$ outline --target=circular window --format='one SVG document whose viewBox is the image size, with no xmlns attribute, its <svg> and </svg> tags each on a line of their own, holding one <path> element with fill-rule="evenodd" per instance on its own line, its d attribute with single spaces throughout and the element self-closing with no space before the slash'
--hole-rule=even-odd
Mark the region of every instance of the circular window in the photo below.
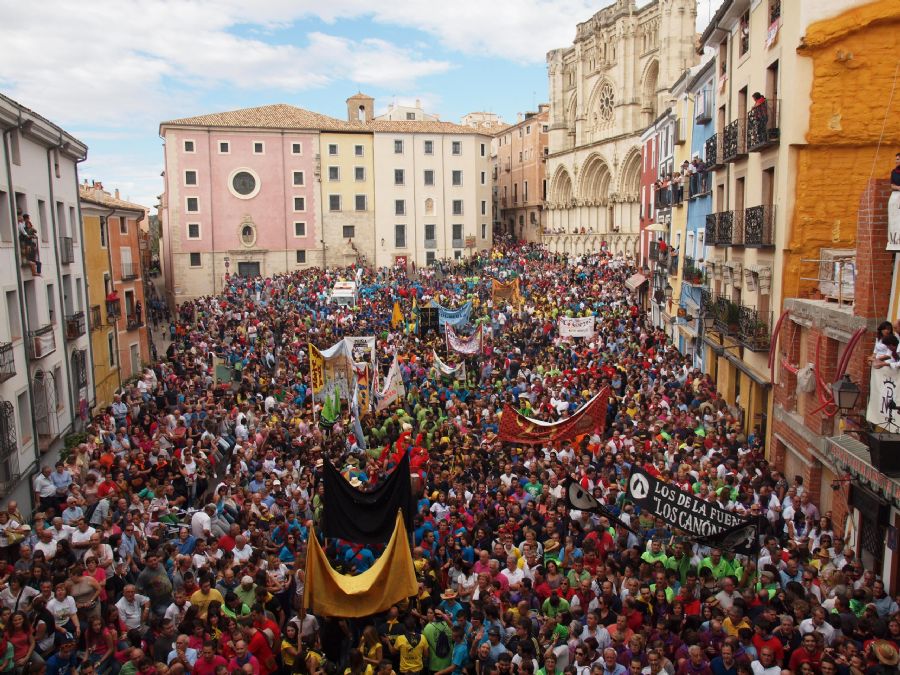
<svg viewBox="0 0 900 675">
<path fill-rule="evenodd" d="M 251 223 L 242 223 L 240 230 L 240 239 L 242 244 L 246 247 L 252 247 L 256 241 L 256 227 Z"/>
<path fill-rule="evenodd" d="M 606 82 L 602 86 L 598 94 L 597 105 L 599 120 L 602 124 L 611 122 L 613 118 L 614 96 L 613 88 L 610 83 Z"/>
<path fill-rule="evenodd" d="M 228 180 L 228 189 L 234 196 L 243 199 L 250 199 L 256 196 L 260 188 L 260 180 L 256 173 L 247 168 L 241 168 L 232 172 Z"/>
</svg>

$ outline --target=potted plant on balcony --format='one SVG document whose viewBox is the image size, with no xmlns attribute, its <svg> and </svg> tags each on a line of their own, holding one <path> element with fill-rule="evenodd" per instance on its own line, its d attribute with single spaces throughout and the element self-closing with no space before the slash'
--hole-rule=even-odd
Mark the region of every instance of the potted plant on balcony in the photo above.
<svg viewBox="0 0 900 675">
<path fill-rule="evenodd" d="M 739 332 L 740 316 L 740 310 L 738 305 L 732 302 L 728 302 L 726 312 L 726 322 L 729 334 L 736 334 Z"/>
</svg>

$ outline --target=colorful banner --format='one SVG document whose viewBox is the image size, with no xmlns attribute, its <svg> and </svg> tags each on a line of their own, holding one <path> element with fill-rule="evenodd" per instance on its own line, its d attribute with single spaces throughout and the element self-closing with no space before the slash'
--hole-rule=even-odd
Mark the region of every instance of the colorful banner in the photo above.
<svg viewBox="0 0 900 675">
<path fill-rule="evenodd" d="M 653 514 L 669 524 L 687 533 L 704 544 L 746 554 L 753 554 L 759 551 L 756 523 L 724 509 L 713 502 L 704 501 L 674 485 L 666 483 L 634 465 L 628 483 L 627 496 L 639 508 Z"/>
<path fill-rule="evenodd" d="M 376 410 L 380 411 L 386 408 L 401 397 L 405 395 L 405 389 L 400 371 L 399 364 L 397 357 L 395 356 L 385 381 L 385 385 L 381 392 L 377 394 L 377 400 Z"/>
<path fill-rule="evenodd" d="M 391 328 L 396 329 L 403 321 L 403 316 L 400 307 L 399 301 L 395 301 L 393 307 L 391 322 Z"/>
<path fill-rule="evenodd" d="M 372 336 L 364 337 L 345 337 L 344 341 L 350 351 L 351 356 L 354 362 L 358 362 L 369 361 L 374 369 L 376 366 L 376 338 Z"/>
<path fill-rule="evenodd" d="M 595 333 L 595 316 L 588 317 L 560 317 L 558 321 L 558 329 L 560 337 L 592 337 Z"/>
<path fill-rule="evenodd" d="M 320 350 L 310 343 L 309 348 L 310 372 L 310 384 L 314 400 L 317 395 L 322 394 L 325 384 L 325 360 Z"/>
<path fill-rule="evenodd" d="M 307 610 L 321 616 L 348 617 L 365 617 L 381 613 L 396 604 L 418 593 L 418 585 L 401 510 L 396 517 L 394 530 L 386 549 L 371 568 L 358 575 L 342 575 L 332 568 L 316 536 L 310 536 L 307 554 L 303 603 Z"/>
<path fill-rule="evenodd" d="M 481 353 L 483 346 L 483 326 L 479 326 L 475 333 L 470 336 L 459 336 L 450 324 L 446 328 L 446 341 L 448 349 L 461 354 L 468 355 L 476 355 Z"/>
<path fill-rule="evenodd" d="M 465 364 L 462 363 L 454 367 L 448 365 L 442 361 L 434 350 L 433 351 L 434 368 L 435 368 L 439 375 L 454 378 L 458 380 L 464 381 L 466 376 L 465 368 Z"/>
<path fill-rule="evenodd" d="M 603 431 L 605 427 L 609 389 L 606 386 L 570 417 L 556 423 L 552 423 L 527 417 L 507 403 L 504 407 L 500 423 L 500 441 L 522 444 L 547 444 L 562 441 L 572 441 L 578 436 Z"/>
<path fill-rule="evenodd" d="M 354 364 L 354 373 L 356 382 L 356 386 L 353 397 L 357 404 L 364 410 L 368 410 L 370 405 L 370 389 L 369 364 L 363 363 L 361 364 Z"/>
<path fill-rule="evenodd" d="M 439 327 L 443 328 L 447 325 L 451 325 L 455 327 L 465 326 L 469 323 L 472 311 L 472 305 L 471 301 L 466 302 L 464 305 L 456 309 L 449 309 L 442 306 L 435 301 L 431 301 L 431 306 L 437 308 L 439 313 Z"/>
<path fill-rule="evenodd" d="M 504 282 L 497 279 L 492 279 L 492 303 L 496 306 L 500 300 L 504 300 L 517 307 L 525 302 L 520 293 L 519 279 L 515 277 L 512 281 Z"/>
</svg>

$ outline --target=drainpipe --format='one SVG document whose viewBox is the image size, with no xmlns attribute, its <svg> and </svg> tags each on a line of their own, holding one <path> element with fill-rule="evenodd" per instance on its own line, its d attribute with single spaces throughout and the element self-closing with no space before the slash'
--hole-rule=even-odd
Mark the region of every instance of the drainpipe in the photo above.
<svg viewBox="0 0 900 675">
<path fill-rule="evenodd" d="M 92 345 L 92 333 L 90 303 L 89 279 L 87 273 L 87 267 L 85 263 L 85 251 L 86 247 L 83 226 L 83 216 L 81 206 L 80 191 L 78 171 L 78 164 L 87 158 L 77 160 L 75 164 L 75 175 L 76 189 L 79 195 L 77 202 L 78 228 L 80 239 L 81 259 L 83 274 L 84 296 L 87 333 L 88 357 L 85 367 L 89 368 L 90 388 L 91 398 L 88 403 L 91 411 L 96 403 L 97 391 L 97 386 L 93 368 L 94 360 Z"/>
<path fill-rule="evenodd" d="M 51 236 L 53 240 L 57 286 L 63 330 L 63 340 L 65 359 L 65 371 L 68 375 L 67 382 L 67 389 L 70 407 L 70 431 L 75 431 L 76 413 L 76 402 L 71 379 L 71 367 L 67 347 L 70 342 L 66 336 L 65 323 L 65 305 L 62 285 L 62 272 L 59 254 L 59 244 L 57 214 L 54 192 L 54 173 L 52 163 L 51 153 L 64 149 L 67 144 L 62 141 L 61 135 L 59 141 L 56 146 L 48 147 L 46 152 L 47 162 L 47 169 L 49 196 L 51 207 L 51 221 L 52 229 Z M 78 193 L 76 183 L 76 197 Z"/>
<path fill-rule="evenodd" d="M 14 264 L 16 272 L 17 289 L 20 297 L 19 307 L 20 321 L 23 333 L 23 342 L 27 343 L 28 335 L 28 325 L 25 307 L 25 300 L 24 285 L 21 273 L 21 253 L 18 234 L 17 221 L 12 221 L 12 234 L 14 258 Z M 11 220 L 15 217 L 16 209 L 15 194 L 13 183 L 12 169 L 8 139 L 12 132 L 24 128 L 27 123 L 23 120 L 20 112 L 18 125 L 3 132 L 3 143 L 7 183 L 9 187 L 9 198 L 11 210 Z M 39 465 L 38 429 L 34 413 L 35 407 L 35 401 L 31 378 L 28 370 L 27 347 L 26 343 L 26 384 L 31 412 L 31 422 L 34 451 L 34 464 Z M 31 511 L 34 512 L 34 493 L 31 488 L 29 476 L 28 497 Z"/>
<path fill-rule="evenodd" d="M 147 336 L 148 354 L 148 358 L 153 359 L 150 350 L 150 345 L 152 341 L 152 335 L 148 319 L 147 282 L 143 265 L 143 258 L 140 245 L 141 237 L 140 224 L 146 216 L 147 211 L 141 210 L 140 214 L 135 220 L 135 232 L 137 244 L 138 269 L 140 269 L 141 277 L 141 287 L 143 299 L 142 306 L 142 310 L 144 325 L 139 331 L 146 331 Z M 144 365 L 142 361 L 140 365 L 140 370 L 143 371 Z M 149 236 L 148 238 L 148 251 L 149 249 Z M 131 264 L 135 264 L 133 260 Z"/>
<path fill-rule="evenodd" d="M 106 216 L 102 216 L 106 221 L 107 264 L 110 276 L 110 290 L 115 292 L 116 288 L 113 271 L 111 250 L 112 248 L 109 227 L 109 219 L 115 214 L 116 210 L 113 207 Z M 120 316 L 116 321 L 113 333 L 116 357 L 119 361 L 115 368 L 117 384 L 117 389 L 121 388 L 122 383 L 120 363 L 119 326 L 119 320 L 121 320 L 121 309 Z M 106 304 L 106 294 L 104 287 L 103 298 L 103 303 Z M 108 363 L 108 367 L 112 367 L 114 364 Z M 110 317 L 107 313 L 107 321 Z M 120 300 L 120 309 L 121 307 L 121 298 Z"/>
</svg>

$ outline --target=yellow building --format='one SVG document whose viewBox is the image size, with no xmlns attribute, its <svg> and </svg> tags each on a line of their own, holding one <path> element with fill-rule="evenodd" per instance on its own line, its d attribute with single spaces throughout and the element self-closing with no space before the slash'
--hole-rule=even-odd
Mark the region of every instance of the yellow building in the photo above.
<svg viewBox="0 0 900 675">
<path fill-rule="evenodd" d="M 108 226 L 107 219 L 111 214 L 111 210 L 85 201 L 81 202 L 85 248 L 85 271 L 87 280 L 92 350 L 94 357 L 94 379 L 96 387 L 95 409 L 99 410 L 110 404 L 116 389 L 122 385 L 116 356 L 118 351 L 115 323 L 110 323 L 107 313 L 106 296 L 112 284 L 112 272 L 108 246 Z"/>
<path fill-rule="evenodd" d="M 325 266 L 341 266 L 355 264 L 359 256 L 373 264 L 375 257 L 375 210 L 373 133 L 362 130 L 366 119 L 371 119 L 374 99 L 362 94 L 358 94 L 346 100 L 352 121 L 360 119 L 361 132 L 320 132 L 319 137 L 319 165 L 321 229 Z"/>
</svg>

